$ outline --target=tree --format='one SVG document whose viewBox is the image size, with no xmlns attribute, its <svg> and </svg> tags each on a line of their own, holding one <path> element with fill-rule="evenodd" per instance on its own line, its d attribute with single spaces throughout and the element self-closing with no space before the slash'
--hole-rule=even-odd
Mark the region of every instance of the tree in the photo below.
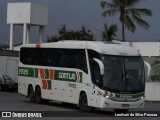
<svg viewBox="0 0 160 120">
<path fill-rule="evenodd" d="M 118 32 L 118 28 L 116 24 L 111 25 L 108 29 L 108 25 L 106 23 L 104 26 L 104 31 L 102 32 L 102 36 L 103 40 L 108 41 L 112 41 L 112 40 L 116 35 L 117 30 Z"/>
<path fill-rule="evenodd" d="M 136 29 L 135 23 L 144 28 L 144 29 L 148 29 L 149 28 L 149 24 L 144 20 L 142 18 L 143 15 L 148 16 L 152 16 L 152 11 L 150 9 L 142 8 L 135 8 L 134 6 L 138 4 L 138 3 L 143 0 L 112 0 L 112 2 L 108 2 L 103 0 L 101 2 L 101 6 L 103 9 L 107 7 L 108 9 L 103 12 L 102 15 L 105 17 L 112 16 L 116 14 L 117 13 L 121 14 L 119 15 L 119 19 L 122 25 L 122 37 L 124 42 L 125 40 L 125 28 L 126 28 L 130 31 L 134 33 Z"/>
<path fill-rule="evenodd" d="M 92 41 L 94 40 L 94 36 L 91 32 L 91 30 L 87 30 L 85 26 L 82 26 L 80 30 L 72 31 L 74 30 L 68 30 L 64 24 L 59 30 L 58 33 L 59 34 L 51 37 L 48 37 L 48 42 L 56 42 L 62 40 L 85 40 Z"/>
<path fill-rule="evenodd" d="M 153 81 L 156 80 L 160 81 L 160 56 L 153 62 L 152 67 L 152 73 L 151 78 Z"/>
</svg>

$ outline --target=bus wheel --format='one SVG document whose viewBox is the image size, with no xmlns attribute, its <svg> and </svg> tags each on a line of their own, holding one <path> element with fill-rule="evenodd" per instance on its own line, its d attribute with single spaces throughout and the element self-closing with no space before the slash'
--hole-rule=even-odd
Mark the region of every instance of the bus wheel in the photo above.
<svg viewBox="0 0 160 120">
<path fill-rule="evenodd" d="M 80 95 L 79 104 L 80 109 L 83 111 L 89 111 L 93 110 L 93 108 L 88 106 L 88 104 L 87 95 L 84 93 Z"/>
<path fill-rule="evenodd" d="M 34 103 L 35 101 L 35 93 L 32 86 L 31 88 L 30 86 L 29 91 L 29 97 L 30 101 Z"/>
<path fill-rule="evenodd" d="M 114 109 L 114 112 L 117 113 L 124 113 L 128 112 L 128 109 Z"/>
<path fill-rule="evenodd" d="M 0 91 L 3 91 L 3 87 L 1 85 L 0 87 Z"/>
<path fill-rule="evenodd" d="M 40 104 L 42 101 L 41 95 L 41 91 L 40 87 L 37 87 L 35 91 L 35 99 L 36 103 Z"/>
</svg>

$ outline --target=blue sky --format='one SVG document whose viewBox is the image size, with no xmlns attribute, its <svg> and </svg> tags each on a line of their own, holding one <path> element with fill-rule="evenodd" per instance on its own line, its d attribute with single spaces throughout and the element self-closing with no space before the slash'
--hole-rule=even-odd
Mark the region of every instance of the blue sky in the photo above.
<svg viewBox="0 0 160 120">
<path fill-rule="evenodd" d="M 117 39 L 122 39 L 121 32 L 121 25 L 119 21 L 118 15 L 113 17 L 107 18 L 103 18 L 101 14 L 102 14 L 103 10 L 100 5 L 100 0 L 0 0 L 0 43 L 8 43 L 9 41 L 9 25 L 6 24 L 7 4 L 7 3 L 12 2 L 10 3 L 17 2 L 30 2 L 34 3 L 41 4 L 48 6 L 49 11 L 48 22 L 48 26 L 46 26 L 45 31 L 45 36 L 51 36 L 57 34 L 59 28 L 64 24 L 70 29 L 74 30 L 79 29 L 83 25 L 87 27 L 87 29 L 90 29 L 95 36 L 96 40 L 101 40 L 101 33 L 103 30 L 103 26 L 106 22 L 109 25 L 113 24 L 117 24 L 119 28 L 119 30 L 117 34 Z M 159 4 L 160 6 L 160 0 L 142 0 L 139 5 L 135 7 L 146 8 L 147 8 L 151 9 L 153 13 L 153 17 L 144 17 L 145 20 L 149 23 L 151 27 L 150 26 L 149 30 L 145 30 L 137 26 L 137 29 L 134 34 L 130 32 L 126 31 L 126 39 L 129 41 L 156 41 L 160 40 L 160 12 L 159 14 L 160 9 Z M 21 43 L 22 41 L 22 27 L 16 25 L 15 38 L 14 44 Z M 38 30 L 37 26 L 32 28 L 31 41 L 32 43 L 36 43 L 38 40 Z"/>
</svg>

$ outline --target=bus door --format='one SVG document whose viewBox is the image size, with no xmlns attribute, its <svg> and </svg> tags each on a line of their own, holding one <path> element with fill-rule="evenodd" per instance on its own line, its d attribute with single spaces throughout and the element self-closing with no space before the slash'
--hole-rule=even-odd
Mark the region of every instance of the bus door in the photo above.
<svg viewBox="0 0 160 120">
<path fill-rule="evenodd" d="M 93 60 L 91 60 L 90 63 L 91 77 L 92 80 L 91 80 L 93 84 L 92 83 L 91 90 L 91 101 L 93 106 L 97 107 L 101 104 L 100 103 L 99 97 L 100 98 L 98 91 L 98 87 L 99 87 L 101 83 L 100 70 L 99 65 Z"/>
</svg>

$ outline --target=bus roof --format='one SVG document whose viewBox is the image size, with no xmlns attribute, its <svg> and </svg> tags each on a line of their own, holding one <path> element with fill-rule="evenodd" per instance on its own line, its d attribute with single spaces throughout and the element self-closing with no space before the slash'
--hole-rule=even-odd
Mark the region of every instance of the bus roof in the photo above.
<svg viewBox="0 0 160 120">
<path fill-rule="evenodd" d="M 127 45 L 116 43 L 111 42 L 95 41 L 79 41 L 71 40 L 73 41 L 67 40 L 65 41 L 61 41 L 49 43 L 35 44 L 27 44 L 22 47 L 32 47 L 49 48 L 58 48 L 75 49 L 90 49 L 102 54 L 114 55 L 129 56 L 140 56 L 140 53 L 138 51 L 131 47 Z"/>
</svg>

